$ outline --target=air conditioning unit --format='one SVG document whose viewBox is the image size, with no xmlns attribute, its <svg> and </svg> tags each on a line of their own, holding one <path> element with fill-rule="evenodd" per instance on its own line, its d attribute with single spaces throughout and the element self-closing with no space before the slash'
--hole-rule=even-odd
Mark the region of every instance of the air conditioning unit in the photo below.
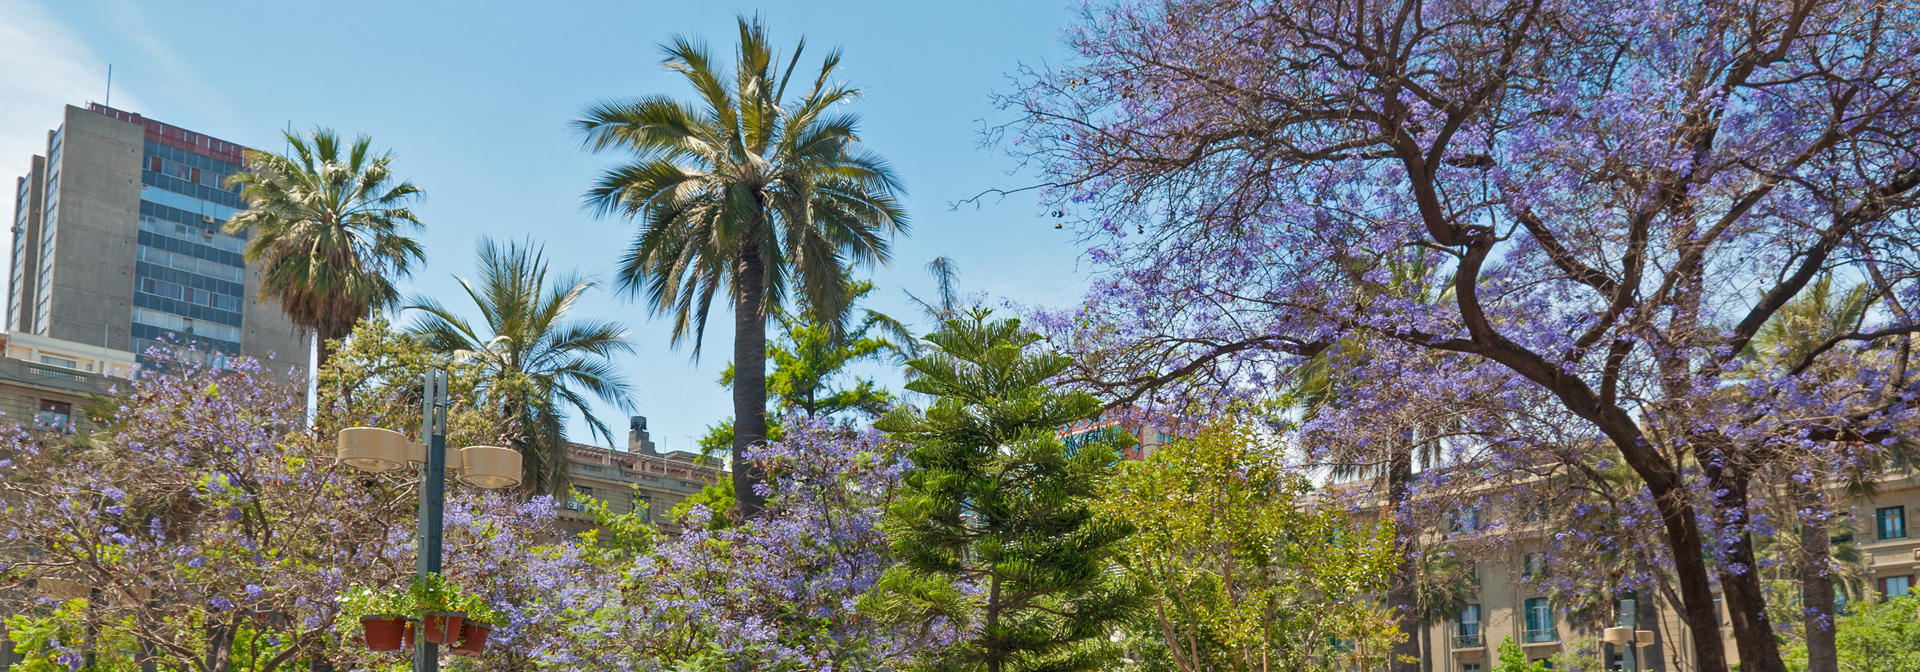
<svg viewBox="0 0 1920 672">
<path fill-rule="evenodd" d="M 576 501 L 570 501 L 563 504 L 563 509 L 574 511 L 580 511 L 584 509 L 581 503 Z"/>
<path fill-rule="evenodd" d="M 201 215 L 201 221 L 203 224 L 210 225 L 214 224 L 216 220 L 212 216 L 208 215 Z"/>
</svg>

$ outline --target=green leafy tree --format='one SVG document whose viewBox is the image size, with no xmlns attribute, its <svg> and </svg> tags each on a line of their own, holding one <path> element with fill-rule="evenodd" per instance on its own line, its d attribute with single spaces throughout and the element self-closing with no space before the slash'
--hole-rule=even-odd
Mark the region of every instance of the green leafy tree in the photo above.
<svg viewBox="0 0 1920 672">
<path fill-rule="evenodd" d="M 312 429 L 320 436 L 331 436 L 342 429 L 366 422 L 370 418 L 379 418 L 382 426 L 416 433 L 421 425 L 421 383 L 424 372 L 438 367 L 449 373 L 448 445 L 455 447 L 488 443 L 497 439 L 498 419 L 474 405 L 482 372 L 475 361 L 449 358 L 433 351 L 420 335 L 396 329 L 384 314 L 378 313 L 359 324 L 348 338 L 342 340 L 327 364 L 316 372 L 318 401 Z"/>
<path fill-rule="evenodd" d="M 1114 473 L 1124 434 L 1108 434 L 1070 449 L 1057 435 L 1057 428 L 1098 415 L 1100 403 L 1087 393 L 1050 390 L 1045 382 L 1069 367 L 1068 357 L 1030 348 L 1039 336 L 1023 331 L 1017 319 L 990 320 L 990 311 L 980 309 L 947 322 L 943 330 L 927 337 L 934 350 L 907 363 L 918 375 L 907 387 L 935 399 L 928 409 L 896 408 L 875 425 L 912 448 L 904 486 L 885 519 L 891 545 L 901 562 L 882 579 L 881 611 L 928 622 L 943 617 L 960 621 L 964 633 L 957 645 L 927 654 L 932 669 L 1064 672 L 1096 668 L 1104 660 L 1099 644 L 1142 603 L 1142 591 L 1107 574 L 1133 525 L 1095 513 L 1099 484 Z"/>
<path fill-rule="evenodd" d="M 1139 530 L 1123 543 L 1120 565 L 1131 579 L 1159 589 L 1134 630 L 1151 641 L 1147 655 L 1163 654 L 1178 671 L 1260 672 L 1274 668 L 1306 672 L 1382 665 L 1399 635 L 1395 616 L 1368 596 L 1387 590 L 1397 562 L 1391 524 L 1358 522 L 1340 507 L 1308 507 L 1314 489 L 1305 477 L 1286 468 L 1280 452 L 1243 428 L 1221 425 L 1169 443 L 1142 462 L 1127 463 L 1101 496 L 1102 511 L 1130 523 Z"/>
<path fill-rule="evenodd" d="M 1496 660 L 1489 672 L 1548 672 L 1550 668 L 1538 661 L 1530 661 L 1521 647 L 1514 642 L 1511 636 L 1507 636 L 1496 648 Z"/>
<path fill-rule="evenodd" d="M 766 322 L 785 302 L 792 286 L 822 315 L 842 316 L 850 263 L 888 261 L 891 236 L 906 232 L 907 220 L 895 196 L 904 190 L 886 161 L 859 148 L 858 116 L 833 109 L 857 97 L 860 91 L 830 81 L 841 57 L 830 51 L 802 93 L 789 101 L 785 93 L 804 49 L 804 40 L 782 64 L 760 19 L 741 18 L 733 73 L 725 73 L 704 45 L 678 36 L 664 47 L 666 66 L 685 77 L 699 96 L 689 103 L 660 95 L 594 105 L 574 124 L 592 150 L 630 152 L 632 160 L 606 171 L 588 192 L 587 201 L 601 211 L 639 219 L 644 226 L 621 261 L 619 276 L 622 290 L 642 295 L 656 314 L 672 314 L 674 343 L 692 338 L 696 358 L 714 295 L 725 292 L 734 312 L 734 359 L 740 382 L 733 390 L 736 456 L 766 440 Z M 754 486 L 765 479 L 759 464 L 735 464 L 736 502 L 748 516 L 765 506 Z"/>
<path fill-rule="evenodd" d="M 609 321 L 568 319 L 577 301 L 595 282 L 570 273 L 548 281 L 548 265 L 539 247 L 509 243 L 503 247 L 485 238 L 479 245 L 480 282 L 460 281 L 485 323 L 478 326 L 429 297 L 415 297 L 407 308 L 421 311 L 424 317 L 413 329 L 433 352 L 477 366 L 476 391 L 498 416 L 500 440 L 523 453 L 524 488 L 533 493 L 559 493 L 566 485 L 566 439 L 563 419 L 568 408 L 580 414 L 596 438 L 612 442 L 612 432 L 592 411 L 588 394 L 626 410 L 631 389 L 612 361 L 613 355 L 633 352 L 624 329 Z"/>
<path fill-rule="evenodd" d="M 1920 669 L 1920 596 L 1909 595 L 1883 602 L 1856 605 L 1852 616 L 1840 621 L 1837 633 L 1838 658 L 1842 668 L 1854 672 L 1907 672 Z"/>
<path fill-rule="evenodd" d="M 424 258 L 423 249 L 409 234 L 423 226 L 408 205 L 424 193 L 409 181 L 397 181 L 391 169 L 392 153 L 374 153 L 365 134 L 346 144 L 330 129 L 316 129 L 306 138 L 287 131 L 287 155 L 249 150 L 247 169 L 230 178 L 250 207 L 226 223 L 228 233 L 248 232 L 251 236 L 243 254 L 250 264 L 262 269 L 260 294 L 278 302 L 297 326 L 314 330 L 320 341 L 319 365 L 326 364 L 333 342 L 348 335 L 371 311 L 393 305 L 399 296 L 393 279 L 408 276 L 413 265 Z"/>
</svg>

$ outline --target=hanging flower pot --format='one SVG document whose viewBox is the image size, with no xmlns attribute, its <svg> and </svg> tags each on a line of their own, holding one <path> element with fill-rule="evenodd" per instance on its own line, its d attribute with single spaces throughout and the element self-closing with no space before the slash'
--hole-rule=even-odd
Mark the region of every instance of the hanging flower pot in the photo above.
<svg viewBox="0 0 1920 672">
<path fill-rule="evenodd" d="M 458 640 L 465 614 L 459 611 L 440 611 L 424 613 L 422 618 L 423 636 L 427 642 L 439 644 L 447 644 Z"/>
<path fill-rule="evenodd" d="M 401 650 L 410 624 L 405 616 L 394 614 L 375 614 L 366 616 L 360 619 L 369 650 L 377 652 Z"/>
<path fill-rule="evenodd" d="M 477 656 L 483 652 L 491 627 L 487 624 L 470 619 L 463 621 L 460 641 L 449 649 L 452 654 L 467 656 Z"/>
<path fill-rule="evenodd" d="M 419 625 L 419 619 L 408 618 L 403 635 L 403 649 L 407 650 L 411 650 L 415 648 L 416 640 L 416 635 Z"/>
</svg>

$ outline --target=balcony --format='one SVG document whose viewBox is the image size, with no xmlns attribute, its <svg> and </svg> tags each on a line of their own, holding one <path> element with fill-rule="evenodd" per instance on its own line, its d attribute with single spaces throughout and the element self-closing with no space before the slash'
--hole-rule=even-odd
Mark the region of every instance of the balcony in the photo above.
<svg viewBox="0 0 1920 672">
<path fill-rule="evenodd" d="M 1479 633 L 1455 635 L 1452 639 L 1452 644 L 1451 648 L 1456 651 L 1463 650 L 1485 649 L 1485 643 L 1483 635 Z"/>
<path fill-rule="evenodd" d="M 1546 628 L 1544 629 L 1528 629 L 1523 632 L 1522 645 L 1553 644 L 1559 641 L 1557 629 L 1553 628 Z"/>
</svg>

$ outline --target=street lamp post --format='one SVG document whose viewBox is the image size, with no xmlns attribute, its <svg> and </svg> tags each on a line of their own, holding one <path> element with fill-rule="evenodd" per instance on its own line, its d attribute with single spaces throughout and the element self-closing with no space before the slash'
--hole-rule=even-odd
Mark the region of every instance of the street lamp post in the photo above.
<svg viewBox="0 0 1920 672">
<path fill-rule="evenodd" d="M 447 403 L 447 371 L 431 368 L 424 377 L 422 401 L 422 436 L 426 443 L 425 465 L 422 471 L 419 500 L 416 577 L 422 580 L 441 571 L 442 563 L 446 458 L 445 435 Z M 417 672 L 438 672 L 438 645 L 424 636 L 417 636 L 413 670 Z"/>
<path fill-rule="evenodd" d="M 421 444 L 413 444 L 397 431 L 362 427 L 348 428 L 339 433 L 338 461 L 369 473 L 383 473 L 403 468 L 408 462 L 422 465 L 418 507 L 416 577 L 421 580 L 441 572 L 446 473 L 453 469 L 462 483 L 491 490 L 519 485 L 522 465 L 521 454 L 510 449 L 490 446 L 470 446 L 460 450 L 458 464 L 450 464 L 445 437 L 449 404 L 447 371 L 433 368 L 423 376 Z M 417 672 L 438 672 L 438 645 L 423 635 L 416 638 L 413 669 Z"/>
</svg>

